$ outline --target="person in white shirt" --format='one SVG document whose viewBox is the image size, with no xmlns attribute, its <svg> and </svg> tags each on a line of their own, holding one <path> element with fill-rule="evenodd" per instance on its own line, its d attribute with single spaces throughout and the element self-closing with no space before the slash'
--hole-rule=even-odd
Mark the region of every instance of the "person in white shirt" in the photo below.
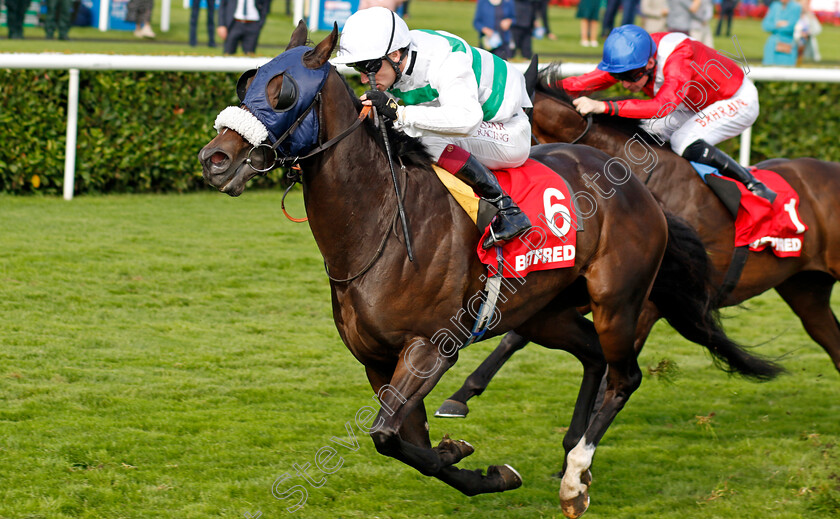
<svg viewBox="0 0 840 519">
<path fill-rule="evenodd" d="M 219 11 L 219 22 L 216 30 L 220 39 L 224 41 L 223 54 L 230 55 L 235 54 L 241 42 L 243 52 L 247 55 L 254 55 L 260 34 L 270 10 L 270 0 L 220 0 Z"/>
<path fill-rule="evenodd" d="M 360 72 L 362 84 L 369 84 L 368 74 L 374 74 L 375 85 L 362 96 L 363 103 L 375 106 L 380 114 L 393 121 L 394 128 L 420 139 L 439 166 L 453 174 L 499 210 L 491 226 L 491 232 L 482 244 L 485 249 L 513 238 L 529 229 L 531 225 L 527 217 L 503 191 L 489 169 L 513 168 L 525 163 L 530 151 L 530 122 L 523 108 L 532 107 L 522 72 L 490 52 L 471 47 L 461 38 L 443 31 L 409 30 L 404 21 L 388 9 L 375 7 L 355 12 L 345 22 L 335 63 L 349 65 Z"/>
</svg>

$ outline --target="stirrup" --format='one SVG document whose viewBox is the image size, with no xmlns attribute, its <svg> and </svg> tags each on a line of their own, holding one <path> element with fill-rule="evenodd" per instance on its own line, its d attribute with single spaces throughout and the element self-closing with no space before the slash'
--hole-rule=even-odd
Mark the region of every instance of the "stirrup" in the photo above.
<svg viewBox="0 0 840 519">
<path fill-rule="evenodd" d="M 755 195 L 762 198 L 768 200 L 772 205 L 777 197 L 777 194 L 760 181 L 756 180 L 756 181 L 746 184 L 747 189 Z"/>
</svg>

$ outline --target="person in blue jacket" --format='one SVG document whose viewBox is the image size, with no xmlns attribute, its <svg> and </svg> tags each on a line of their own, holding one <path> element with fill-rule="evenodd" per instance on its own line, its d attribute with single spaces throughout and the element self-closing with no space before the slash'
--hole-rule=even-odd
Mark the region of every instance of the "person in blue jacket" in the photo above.
<svg viewBox="0 0 840 519">
<path fill-rule="evenodd" d="M 763 65 L 772 65 L 795 66 L 797 59 L 797 47 L 793 37 L 795 24 L 799 20 L 801 13 L 801 6 L 794 0 L 774 0 L 762 22 L 763 30 L 770 33 L 764 48 Z"/>
<path fill-rule="evenodd" d="M 514 6 L 512 0 L 477 0 L 473 25 L 479 35 L 479 43 L 481 48 L 487 50 L 503 59 L 510 59 L 513 55 L 511 44 L 511 29 L 514 19 Z"/>
</svg>

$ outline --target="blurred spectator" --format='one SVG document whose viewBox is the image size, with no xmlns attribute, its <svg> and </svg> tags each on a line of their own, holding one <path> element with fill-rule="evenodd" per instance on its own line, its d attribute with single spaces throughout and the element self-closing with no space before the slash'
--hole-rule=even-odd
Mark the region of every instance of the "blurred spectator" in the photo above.
<svg viewBox="0 0 840 519">
<path fill-rule="evenodd" d="M 74 2 L 73 25 L 83 27 L 90 27 L 93 23 L 92 13 L 91 9 L 79 0 Z"/>
<path fill-rule="evenodd" d="M 512 27 L 512 35 L 515 49 L 514 54 L 518 51 L 524 59 L 530 59 L 532 56 L 532 39 L 538 5 L 541 0 L 514 0 L 514 21 Z"/>
<path fill-rule="evenodd" d="M 535 32 L 534 37 L 541 39 L 546 36 L 550 40 L 556 40 L 557 36 L 551 31 L 548 16 L 549 0 L 539 0 L 537 7 L 537 12 L 535 16 Z"/>
<path fill-rule="evenodd" d="M 649 33 L 663 32 L 667 30 L 666 22 L 666 18 L 668 11 L 667 4 L 667 0 L 641 0 L 640 5 L 640 14 L 642 18 L 642 27 Z"/>
<path fill-rule="evenodd" d="M 270 10 L 270 0 L 221 0 L 219 7 L 219 22 L 216 32 L 220 39 L 224 41 L 223 54 L 232 55 L 236 53 L 241 42 L 242 51 L 247 55 L 254 56 L 259 37 Z"/>
<path fill-rule="evenodd" d="M 614 27 L 615 21 L 615 17 L 621 4 L 621 0 L 606 0 L 606 4 L 604 14 L 601 33 L 602 37 L 607 37 Z"/>
<path fill-rule="evenodd" d="M 794 39 L 798 45 L 798 59 L 797 64 L 801 64 L 802 58 L 812 61 L 817 62 L 821 61 L 821 57 L 816 36 L 821 33 L 822 27 L 818 19 L 811 9 L 809 0 L 803 0 L 802 5 L 802 13 L 794 28 Z"/>
<path fill-rule="evenodd" d="M 615 25 L 615 17 L 620 6 L 623 11 L 621 25 L 635 24 L 635 18 L 639 10 L 640 0 L 607 0 L 606 8 L 604 15 L 602 31 L 602 36 L 607 37 Z"/>
<path fill-rule="evenodd" d="M 30 0 L 4 0 L 7 11 L 7 21 L 8 35 L 9 39 L 23 39 L 23 24 L 27 8 L 30 4 Z"/>
<path fill-rule="evenodd" d="M 601 0 L 581 0 L 578 5 L 576 16 L 580 21 L 580 45 L 585 46 L 598 47 L 598 25 Z"/>
<path fill-rule="evenodd" d="M 726 21 L 726 35 L 728 38 L 731 34 L 731 28 L 733 16 L 739 0 L 721 0 L 720 15 L 719 20 L 715 34 L 716 36 L 720 36 L 723 23 Z"/>
<path fill-rule="evenodd" d="M 698 9 L 700 0 L 667 0 L 668 4 L 668 11 L 666 21 L 667 31 L 672 32 L 679 32 L 689 34 L 691 29 L 692 13 L 691 8 L 696 4 Z"/>
<path fill-rule="evenodd" d="M 700 42 L 709 47 L 714 47 L 712 33 L 710 26 L 714 13 L 714 8 L 712 0 L 700 0 L 692 3 L 690 8 L 691 14 L 691 19 L 689 35 Z"/>
<path fill-rule="evenodd" d="M 512 57 L 511 27 L 514 19 L 514 5 L 512 0 L 477 0 L 476 9 L 473 25 L 478 33 L 480 47 L 487 50 L 503 59 L 508 59 Z"/>
<path fill-rule="evenodd" d="M 191 0 L 190 30 L 189 35 L 189 46 L 197 46 L 197 28 L 199 16 L 201 9 L 201 4 L 202 0 Z M 208 42 L 208 47 L 215 47 L 215 0 L 206 0 L 206 7 Z"/>
<path fill-rule="evenodd" d="M 154 4 L 154 0 L 129 0 L 126 6 L 126 13 L 125 20 L 129 22 L 133 22 L 137 25 L 133 34 L 137 37 L 155 38 L 156 34 L 153 31 L 150 23 Z"/>
<path fill-rule="evenodd" d="M 54 39 L 57 27 L 59 40 L 69 40 L 69 32 L 72 22 L 72 0 L 46 0 L 46 13 L 44 23 L 45 35 L 47 39 Z"/>
<path fill-rule="evenodd" d="M 384 7 L 392 11 L 396 12 L 400 6 L 404 2 L 401 0 L 360 0 L 359 5 L 359 10 L 366 9 L 371 7 L 378 6 Z"/>
<path fill-rule="evenodd" d="M 774 0 L 762 22 L 762 27 L 765 31 L 770 33 L 764 48 L 763 65 L 770 65 L 795 66 L 797 58 L 796 45 L 793 36 L 795 25 L 801 14 L 801 7 L 797 2 L 789 0 Z"/>
</svg>

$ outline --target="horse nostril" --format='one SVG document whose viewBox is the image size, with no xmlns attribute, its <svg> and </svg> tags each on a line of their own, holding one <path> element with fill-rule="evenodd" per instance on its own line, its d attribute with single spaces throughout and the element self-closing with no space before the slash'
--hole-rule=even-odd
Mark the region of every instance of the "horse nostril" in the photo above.
<svg viewBox="0 0 840 519">
<path fill-rule="evenodd" d="M 225 168 L 230 161 L 229 155 L 219 148 L 212 148 L 210 149 L 203 149 L 199 154 L 199 159 L 202 164 L 207 170 L 218 171 Z"/>
<path fill-rule="evenodd" d="M 223 153 L 219 151 L 216 151 L 210 158 L 210 162 L 215 165 L 216 165 L 228 159 L 228 157 Z"/>
</svg>

